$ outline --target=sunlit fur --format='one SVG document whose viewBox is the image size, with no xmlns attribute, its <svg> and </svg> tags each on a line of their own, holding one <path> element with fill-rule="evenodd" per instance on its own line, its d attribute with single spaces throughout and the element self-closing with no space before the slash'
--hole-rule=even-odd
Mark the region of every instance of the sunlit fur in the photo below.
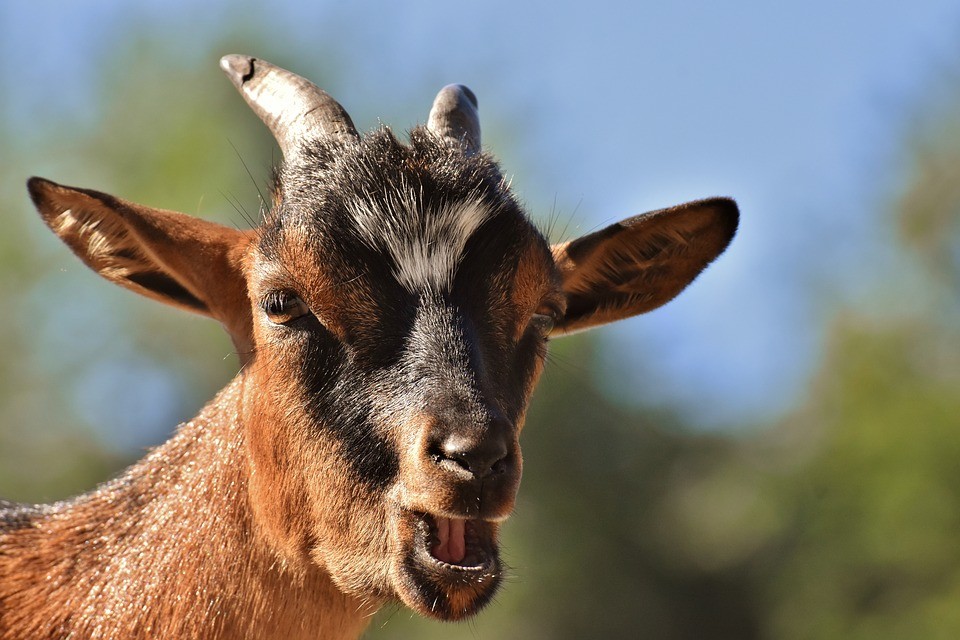
<svg viewBox="0 0 960 640">
<path fill-rule="evenodd" d="M 241 408 L 249 382 L 241 376 L 224 389 L 195 419 L 181 426 L 175 436 L 120 476 L 92 492 L 66 502 L 25 510 L 20 521 L 1 526 L 0 635 L 3 639 L 122 638 L 330 638 L 357 636 L 365 624 L 356 614 L 367 611 L 360 600 L 343 595 L 317 567 L 279 562 L 269 545 L 258 541 L 246 498 L 249 474 Z"/>
</svg>

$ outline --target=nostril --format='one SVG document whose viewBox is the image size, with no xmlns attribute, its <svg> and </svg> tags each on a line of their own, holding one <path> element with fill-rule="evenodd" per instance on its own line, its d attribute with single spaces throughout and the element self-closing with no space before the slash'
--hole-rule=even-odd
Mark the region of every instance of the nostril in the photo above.
<svg viewBox="0 0 960 640">
<path fill-rule="evenodd" d="M 477 478 L 484 478 L 493 474 L 506 472 L 509 454 L 507 444 L 499 438 L 489 438 L 477 441 L 459 436 L 450 436 L 442 442 L 435 456 L 440 465 L 449 468 L 453 465 L 457 471 L 466 472 Z"/>
<path fill-rule="evenodd" d="M 504 457 L 498 460 L 491 466 L 491 470 L 492 474 L 501 474 L 506 472 L 508 465 L 507 454 Z"/>
<path fill-rule="evenodd" d="M 463 452 L 455 451 L 443 453 L 442 456 L 442 460 L 446 460 L 451 462 L 465 471 L 472 472 L 473 467 L 476 467 L 476 463 L 471 464 L 471 460 Z"/>
</svg>

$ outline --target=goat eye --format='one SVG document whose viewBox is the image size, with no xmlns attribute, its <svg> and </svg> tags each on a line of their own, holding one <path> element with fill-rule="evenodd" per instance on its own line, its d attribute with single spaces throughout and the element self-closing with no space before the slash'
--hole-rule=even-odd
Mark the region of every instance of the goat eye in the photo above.
<svg viewBox="0 0 960 640">
<path fill-rule="evenodd" d="M 545 337 L 548 336 L 553 329 L 556 321 L 553 314 L 545 313 L 536 313 L 531 317 L 530 325 L 536 332 Z"/>
<path fill-rule="evenodd" d="M 263 299 L 262 307 L 269 320 L 276 324 L 287 324 L 310 313 L 310 309 L 302 299 L 296 294 L 289 292 L 272 292 Z"/>
</svg>

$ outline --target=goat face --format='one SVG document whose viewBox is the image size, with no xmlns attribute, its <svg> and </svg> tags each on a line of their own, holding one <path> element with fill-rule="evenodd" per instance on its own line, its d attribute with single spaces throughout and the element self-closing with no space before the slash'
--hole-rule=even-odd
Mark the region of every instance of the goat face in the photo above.
<svg viewBox="0 0 960 640">
<path fill-rule="evenodd" d="M 412 131 L 410 146 L 400 144 L 388 130 L 377 131 L 350 148 L 320 141 L 281 172 L 277 203 L 251 251 L 249 294 L 253 309 L 256 354 L 249 367 L 257 388 L 271 391 L 256 395 L 250 434 L 257 506 L 279 501 L 289 506 L 266 520 L 295 553 L 307 554 L 328 569 L 342 587 L 360 593 L 398 594 L 409 606 L 431 615 L 452 619 L 470 614 L 490 598 L 501 576 L 496 541 L 498 523 L 511 512 L 522 469 L 518 437 L 527 401 L 544 358 L 547 332 L 563 306 L 559 277 L 547 244 L 507 191 L 496 165 L 484 155 L 469 156 L 423 129 Z"/>
<path fill-rule="evenodd" d="M 425 615 L 454 620 L 473 614 L 492 597 L 503 575 L 497 548 L 498 524 L 511 513 L 522 469 L 518 438 L 528 400 L 543 364 L 548 338 L 645 312 L 669 301 L 727 246 L 737 228 L 737 206 L 725 198 L 701 201 L 632 218 L 565 244 L 550 247 L 511 196 L 495 162 L 481 152 L 475 97 L 463 87 L 446 88 L 436 99 L 426 128 L 413 129 L 407 146 L 385 128 L 361 138 L 341 106 L 308 81 L 276 67 L 244 56 L 227 56 L 221 64 L 247 101 L 273 131 L 284 153 L 273 209 L 255 232 L 236 231 L 176 213 L 151 209 L 96 192 L 31 179 L 30 192 L 46 223 L 95 271 L 126 288 L 222 321 L 245 363 L 240 414 L 249 466 L 248 487 L 255 528 L 288 566 L 321 567 L 343 591 L 371 600 L 398 599 Z"/>
</svg>

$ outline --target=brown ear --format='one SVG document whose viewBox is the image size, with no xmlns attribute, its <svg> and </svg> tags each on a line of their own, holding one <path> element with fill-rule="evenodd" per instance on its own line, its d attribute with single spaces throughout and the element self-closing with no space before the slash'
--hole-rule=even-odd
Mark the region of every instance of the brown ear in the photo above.
<svg viewBox="0 0 960 640">
<path fill-rule="evenodd" d="M 567 299 L 567 311 L 554 330 L 554 335 L 561 335 L 650 311 L 668 302 L 687 286 L 704 268 L 725 250 L 736 232 L 739 214 L 735 201 L 718 198 L 693 202 L 636 216 L 572 241 L 553 247 L 554 257 L 560 270 Z"/>
<path fill-rule="evenodd" d="M 28 190 L 45 223 L 64 241 L 83 262 L 107 279 L 153 299 L 214 318 L 222 322 L 232 338 L 243 360 L 252 345 L 252 322 L 242 265 L 244 252 L 250 234 L 175 212 L 155 209 L 122 200 L 100 192 L 63 186 L 40 178 L 31 178 L 28 182 Z"/>
</svg>

